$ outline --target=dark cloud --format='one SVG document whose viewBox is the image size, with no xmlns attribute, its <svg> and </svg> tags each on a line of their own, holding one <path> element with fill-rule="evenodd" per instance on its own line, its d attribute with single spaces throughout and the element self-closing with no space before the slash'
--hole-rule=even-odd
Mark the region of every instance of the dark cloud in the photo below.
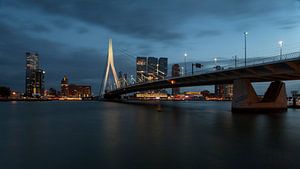
<svg viewBox="0 0 300 169">
<path fill-rule="evenodd" d="M 171 30 L 165 29 L 165 27 L 167 20 L 163 19 L 161 12 L 157 11 L 149 12 L 148 5 L 147 6 L 131 1 L 87 1 L 79 0 L 70 2 L 64 1 L 54 1 L 50 0 L 40 1 L 30 0 L 32 1 L 20 1 L 8 2 L 7 5 L 11 5 L 15 7 L 24 8 L 30 7 L 38 9 L 50 14 L 55 15 L 65 16 L 81 20 L 81 21 L 102 26 L 108 28 L 113 31 L 121 33 L 128 34 L 142 38 L 157 39 L 161 40 L 181 38 L 182 35 L 178 33 Z M 63 22 L 56 22 L 55 24 L 63 28 L 68 25 Z M 158 12 L 157 15 L 154 13 Z"/>
<path fill-rule="evenodd" d="M 99 74 L 104 70 L 98 65 L 105 63 L 105 58 L 98 55 L 100 55 L 95 49 L 77 48 L 74 49 L 62 44 L 53 42 L 39 38 L 33 38 L 13 27 L 2 23 L 0 26 L 1 41 L 0 42 L 0 68 L 1 72 L 5 72 L 0 79 L 0 85 L 5 85 L 23 91 L 25 76 L 25 52 L 27 51 L 38 52 L 40 56 L 40 67 L 46 71 L 46 87 L 59 87 L 59 83 L 63 75 L 69 75 L 74 83 L 82 83 L 82 79 L 86 84 L 88 79 L 94 79 L 89 84 L 93 86 L 94 90 L 99 85 L 101 77 Z"/>
<path fill-rule="evenodd" d="M 27 23 L 23 25 L 22 24 L 22 29 L 24 29 L 32 32 L 39 33 L 46 33 L 51 31 L 48 27 L 42 24 L 31 23 Z"/>
<path fill-rule="evenodd" d="M 222 34 L 222 31 L 216 30 L 203 30 L 199 32 L 198 32 L 196 36 L 202 38 L 202 37 L 206 37 L 217 36 Z"/>
<path fill-rule="evenodd" d="M 291 17 L 282 19 L 274 18 L 272 22 L 273 22 L 273 26 L 274 24 L 275 26 L 281 28 L 279 29 L 287 30 L 295 28 L 299 25 L 300 21 L 300 16 L 293 16 L 295 17 Z"/>
<path fill-rule="evenodd" d="M 50 22 L 56 27 L 60 29 L 64 29 L 62 30 L 69 29 L 72 25 L 73 24 L 69 21 L 63 18 L 58 18 L 54 19 L 51 19 Z"/>
<path fill-rule="evenodd" d="M 108 1 L 96 0 L 0 0 L 0 9 L 7 7 L 9 8 L 8 12 L 1 12 L 0 31 L 0 68 L 1 72 L 5 72 L 0 79 L 0 85 L 6 85 L 20 90 L 24 90 L 25 68 L 25 51 L 37 51 L 40 55 L 41 67 L 46 70 L 46 80 L 47 88 L 52 87 L 59 87 L 59 83 L 63 75 L 67 75 L 72 83 L 76 83 L 89 84 L 93 86 L 94 91 L 98 90 L 100 82 L 106 61 L 105 58 L 106 53 L 99 53 L 98 49 L 90 48 L 77 47 L 60 43 L 51 41 L 43 38 L 39 38 L 38 33 L 41 33 L 47 37 L 47 33 L 52 32 L 51 28 L 55 27 L 62 30 L 75 29 L 75 33 L 81 34 L 88 33 L 94 25 L 96 29 L 100 27 L 122 35 L 126 35 L 136 38 L 139 42 L 133 47 L 129 40 L 118 46 L 124 46 L 127 50 L 114 48 L 115 56 L 116 60 L 121 60 L 122 62 L 115 61 L 116 67 L 124 72 L 129 73 L 134 72 L 134 58 L 138 55 L 150 55 L 157 51 L 156 46 L 161 50 L 167 50 L 167 45 L 171 44 L 174 49 L 183 46 L 173 45 L 184 40 L 190 32 L 182 31 L 181 26 L 190 21 L 198 22 L 201 27 L 193 28 L 192 34 L 199 38 L 223 35 L 222 28 L 203 24 L 201 25 L 203 18 L 208 18 L 219 21 L 222 25 L 225 21 L 230 21 L 230 23 L 240 23 L 234 27 L 240 32 L 256 26 L 257 22 L 252 22 L 252 18 L 260 18 L 259 21 L 266 21 L 281 29 L 291 29 L 296 27 L 299 22 L 298 17 L 286 19 L 287 15 L 281 18 L 265 19 L 270 15 L 276 12 L 287 11 L 292 8 L 296 0 L 275 0 L 271 2 L 267 0 L 228 0 L 224 1 L 220 0 L 159 0 L 161 1 L 141 0 L 137 1 L 131 0 L 110 0 Z M 25 19 L 27 20 L 18 19 L 18 10 L 24 11 L 29 10 L 34 14 L 47 17 Z M 106 46 L 104 46 L 100 51 L 106 51 Z M 238 22 L 242 20 L 251 21 L 249 22 Z M 15 14 L 12 16 L 8 13 L 10 12 Z M 129 52 L 135 51 L 134 55 Z M 37 33 L 33 36 L 32 32 Z"/>
<path fill-rule="evenodd" d="M 87 28 L 83 27 L 79 27 L 77 31 L 79 34 L 83 34 L 89 32 L 89 30 Z"/>
<path fill-rule="evenodd" d="M 40 21 L 36 21 L 36 20 L 31 18 L 27 20 L 23 20 L 21 17 L 9 15 L 9 13 L 2 12 L 1 14 L 0 12 L 1 22 L 3 23 L 12 25 L 15 27 L 17 27 L 23 31 L 27 31 L 37 33 L 46 33 L 51 32 L 51 31 L 48 25 L 46 25 L 42 22 Z"/>
<path fill-rule="evenodd" d="M 175 28 L 183 22 L 191 18 L 200 18 L 210 16 L 220 19 L 226 19 L 235 20 L 258 16 L 263 17 L 275 11 L 277 12 L 285 8 L 288 9 L 296 0 L 291 0 L 283 1 L 275 0 L 270 3 L 270 1 L 264 0 L 256 0 L 252 1 L 240 0 L 229 0 L 225 1 L 217 0 L 188 0 L 184 1 L 178 0 L 168 1 L 170 0 L 152 1 L 142 0 L 138 1 L 128 0 L 112 0 L 108 1 L 90 0 L 74 0 L 70 1 L 66 0 L 63 1 L 59 0 L 29 0 L 25 1 L 21 0 L 17 0 L 12 2 L 7 0 L 4 4 L 20 8 L 34 8 L 49 14 L 74 18 L 91 24 L 100 25 L 118 33 L 135 36 L 135 37 L 159 40 L 172 40 L 184 38 L 184 34 L 177 32 Z M 68 26 L 61 22 L 61 27 Z"/>
</svg>

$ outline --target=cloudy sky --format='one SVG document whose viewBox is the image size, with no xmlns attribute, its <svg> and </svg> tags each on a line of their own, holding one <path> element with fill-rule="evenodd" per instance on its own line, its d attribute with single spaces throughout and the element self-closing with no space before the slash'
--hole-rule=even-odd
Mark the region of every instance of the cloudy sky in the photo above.
<svg viewBox="0 0 300 169">
<path fill-rule="evenodd" d="M 113 42 L 117 71 L 130 72 L 135 66 L 135 57 L 139 55 L 144 56 L 168 57 L 170 63 L 183 62 L 185 51 L 188 55 L 188 61 L 198 61 L 213 60 L 213 58 L 230 59 L 235 55 L 242 59 L 243 55 L 243 32 L 248 31 L 248 56 L 251 57 L 275 55 L 279 53 L 278 40 L 284 41 L 283 53 L 300 51 L 300 0 L 193 0 L 65 0 L 0 0 L 0 69 L 1 73 L 0 84 L 22 91 L 24 90 L 25 70 L 25 52 L 30 51 L 39 52 L 41 67 L 46 70 L 46 88 L 52 87 L 59 88 L 59 83 L 63 75 L 67 75 L 72 83 L 92 85 L 94 91 L 98 91 L 105 64 L 108 38 L 112 38 Z M 298 86 L 296 82 L 290 86 Z"/>
</svg>

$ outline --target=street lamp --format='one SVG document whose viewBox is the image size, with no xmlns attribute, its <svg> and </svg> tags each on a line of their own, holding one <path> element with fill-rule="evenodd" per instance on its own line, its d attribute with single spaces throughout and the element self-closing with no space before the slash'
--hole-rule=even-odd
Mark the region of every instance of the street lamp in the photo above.
<svg viewBox="0 0 300 169">
<path fill-rule="evenodd" d="M 156 65 L 156 70 L 157 78 L 158 80 L 159 69 L 158 71 L 159 67 L 159 64 Z"/>
<path fill-rule="evenodd" d="M 187 53 L 184 53 L 184 60 L 185 64 L 184 68 L 185 70 L 184 69 L 185 72 L 185 76 L 187 74 L 186 70 L 187 71 L 186 59 L 187 61 Z"/>
<path fill-rule="evenodd" d="M 278 43 L 280 48 L 280 61 L 282 58 L 282 51 L 283 45 L 283 41 L 279 41 Z"/>
<path fill-rule="evenodd" d="M 214 58 L 215 66 L 217 63 L 217 58 Z"/>
<path fill-rule="evenodd" d="M 245 65 L 246 67 L 246 63 L 247 51 L 247 38 L 248 32 L 244 32 L 244 41 L 245 49 L 244 47 L 245 53 Z"/>
<path fill-rule="evenodd" d="M 237 66 L 237 55 L 235 55 L 234 58 L 234 63 L 236 69 Z"/>
</svg>

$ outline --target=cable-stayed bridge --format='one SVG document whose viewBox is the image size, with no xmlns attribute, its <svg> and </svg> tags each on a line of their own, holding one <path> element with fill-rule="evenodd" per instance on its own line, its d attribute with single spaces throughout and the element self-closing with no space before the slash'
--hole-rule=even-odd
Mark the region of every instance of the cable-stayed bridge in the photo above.
<svg viewBox="0 0 300 169">
<path fill-rule="evenodd" d="M 102 89 L 102 96 L 107 99 L 116 99 L 121 98 L 121 95 L 135 92 L 169 88 L 195 86 L 207 85 L 224 84 L 233 84 L 234 91 L 232 107 L 233 111 L 251 111 L 272 109 L 275 110 L 285 110 L 287 107 L 287 101 L 284 81 L 287 80 L 300 80 L 300 52 L 296 52 L 294 53 L 286 54 L 272 57 L 260 58 L 254 58 L 247 60 L 247 65 L 237 62 L 233 64 L 229 60 L 227 65 L 222 65 L 222 69 L 216 70 L 217 63 L 213 66 L 205 68 L 199 71 L 185 74 L 179 77 L 166 77 L 165 79 L 148 81 L 142 83 L 130 84 L 126 86 L 122 86 L 118 85 L 118 81 L 115 81 L 117 88 L 106 92 Z M 267 90 L 263 99 L 259 99 L 252 86 L 251 82 L 272 82 Z M 112 48 L 111 44 L 109 48 Z"/>
</svg>

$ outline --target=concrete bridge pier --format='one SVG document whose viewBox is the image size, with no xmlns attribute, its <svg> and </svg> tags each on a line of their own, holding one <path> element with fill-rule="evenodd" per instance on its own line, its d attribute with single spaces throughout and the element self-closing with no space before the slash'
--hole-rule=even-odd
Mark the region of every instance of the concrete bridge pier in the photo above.
<svg viewBox="0 0 300 169">
<path fill-rule="evenodd" d="M 267 90 L 262 99 L 259 98 L 256 93 L 249 79 L 238 79 L 238 80 L 234 80 L 233 86 L 233 90 L 232 111 L 234 113 L 266 113 L 281 112 L 285 112 L 287 109 L 287 98 L 286 94 L 285 83 L 281 81 L 275 81 L 271 83 Z"/>
</svg>

